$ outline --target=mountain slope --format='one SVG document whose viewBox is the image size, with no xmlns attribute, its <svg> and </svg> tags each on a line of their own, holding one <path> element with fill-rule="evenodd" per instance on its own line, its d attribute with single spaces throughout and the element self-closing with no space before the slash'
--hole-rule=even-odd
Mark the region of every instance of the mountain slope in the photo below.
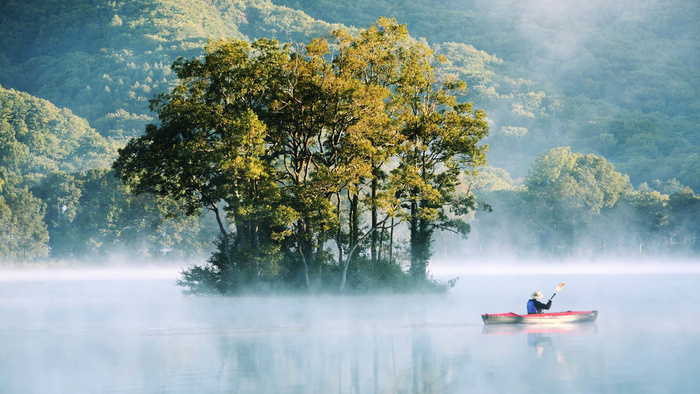
<svg viewBox="0 0 700 394">
<path fill-rule="evenodd" d="M 192 57 L 200 55 L 206 40 L 227 37 L 238 39 L 268 35 L 284 39 L 306 40 L 310 36 L 326 33 L 331 28 L 331 24 L 315 21 L 306 15 L 263 1 L 136 0 L 99 2 L 83 0 L 50 1 L 34 0 L 26 1 L 8 0 L 0 3 L 0 84 L 49 100 L 59 106 L 71 108 L 74 113 L 87 119 L 102 135 L 122 139 L 141 134 L 144 124 L 153 120 L 147 102 L 157 93 L 166 91 L 175 78 L 169 67 L 179 56 Z"/>
<path fill-rule="evenodd" d="M 5 89 L 0 85 L 0 167 L 4 167 L 7 176 L 29 176 L 42 175 L 55 171 L 71 172 L 88 170 L 94 168 L 108 168 L 116 152 L 106 140 L 89 127 L 88 122 L 72 114 L 70 110 L 58 108 L 49 102 L 12 89 Z"/>
</svg>

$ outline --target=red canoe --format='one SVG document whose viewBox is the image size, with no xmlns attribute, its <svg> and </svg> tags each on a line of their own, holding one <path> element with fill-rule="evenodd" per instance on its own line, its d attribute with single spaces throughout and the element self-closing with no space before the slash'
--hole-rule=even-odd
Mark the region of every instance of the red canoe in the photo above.
<svg viewBox="0 0 700 394">
<path fill-rule="evenodd" d="M 592 322 L 596 319 L 598 311 L 568 311 L 561 312 L 520 315 L 512 312 L 508 313 L 486 314 L 482 314 L 482 319 L 485 324 L 548 324 L 567 323 Z"/>
</svg>

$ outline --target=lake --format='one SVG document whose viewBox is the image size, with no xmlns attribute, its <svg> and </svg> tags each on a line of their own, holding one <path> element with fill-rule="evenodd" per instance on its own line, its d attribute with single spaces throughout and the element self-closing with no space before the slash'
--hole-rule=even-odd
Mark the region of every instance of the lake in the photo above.
<svg viewBox="0 0 700 394">
<path fill-rule="evenodd" d="M 700 265 L 661 265 L 640 267 L 610 266 L 487 266 L 477 269 L 450 267 L 435 270 L 436 277 L 461 277 L 455 288 L 446 295 L 423 295 L 250 297 L 235 298 L 183 296 L 175 283 L 177 269 L 149 269 L 0 271 L 0 393 L 505 393 L 692 393 L 700 384 Z M 484 327 L 481 313 L 511 312 L 524 313 L 529 293 L 538 288 L 547 298 L 563 280 L 567 285 L 555 296 L 552 311 L 577 310 L 599 310 L 596 323 L 547 327 Z"/>
</svg>

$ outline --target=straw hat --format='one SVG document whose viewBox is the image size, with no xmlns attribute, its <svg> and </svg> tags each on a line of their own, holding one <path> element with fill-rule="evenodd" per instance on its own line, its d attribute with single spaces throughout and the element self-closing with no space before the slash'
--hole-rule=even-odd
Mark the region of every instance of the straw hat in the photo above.
<svg viewBox="0 0 700 394">
<path fill-rule="evenodd" d="M 535 299 L 539 299 L 542 298 L 542 294 L 538 289 L 531 294 L 531 297 Z"/>
</svg>

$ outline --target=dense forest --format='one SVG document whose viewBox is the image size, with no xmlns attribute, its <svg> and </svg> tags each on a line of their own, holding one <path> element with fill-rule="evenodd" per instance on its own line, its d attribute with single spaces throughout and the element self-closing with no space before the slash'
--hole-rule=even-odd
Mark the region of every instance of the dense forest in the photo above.
<svg viewBox="0 0 700 394">
<path fill-rule="evenodd" d="M 700 7 L 692 1 L 670 0 L 578 3 L 574 6 L 549 2 L 428 0 L 419 2 L 294 0 L 243 0 L 23 1 L 5 0 L 0 8 L 0 262 L 65 261 L 113 261 L 125 255 L 146 260 L 205 258 L 220 249 L 220 227 L 211 211 L 205 209 L 200 215 L 186 216 L 178 196 L 134 194 L 136 184 L 122 184 L 111 167 L 119 150 L 161 122 L 151 100 L 178 87 L 177 59 L 197 59 L 204 55 L 207 42 L 228 39 L 251 43 L 264 37 L 303 48 L 339 29 L 353 35 L 385 16 L 405 24 L 412 38 L 430 48 L 436 57 L 435 74 L 466 81 L 467 95 L 458 99 L 485 111 L 490 133 L 483 137 L 488 165 L 459 176 L 454 193 L 470 196 L 485 209 L 468 212 L 468 241 L 458 233 L 436 230 L 428 242 L 436 256 L 593 256 L 672 255 L 698 252 L 700 169 L 700 25 Z M 397 262 L 410 266 L 410 228 L 405 221 L 395 225 Z M 370 204 L 358 210 L 358 232 L 373 229 Z M 340 50 L 332 45 L 326 57 L 330 59 Z M 369 247 L 358 255 L 366 259 L 373 250 Z M 237 232 L 233 215 L 229 231 Z"/>
</svg>

